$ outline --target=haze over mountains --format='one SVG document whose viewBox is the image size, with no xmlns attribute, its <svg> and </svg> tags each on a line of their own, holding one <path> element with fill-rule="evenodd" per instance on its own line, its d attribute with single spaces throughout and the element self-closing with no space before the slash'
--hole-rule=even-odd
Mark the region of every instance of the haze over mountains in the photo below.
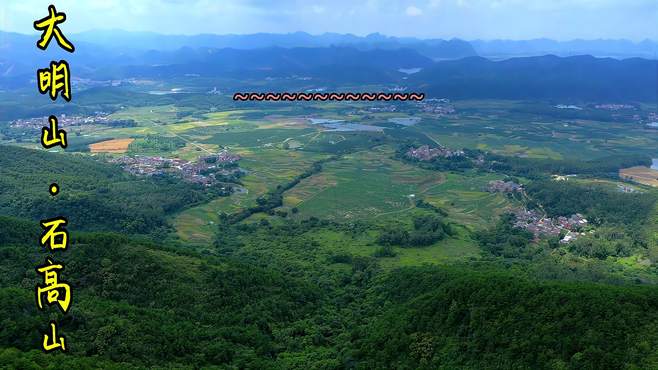
<svg viewBox="0 0 658 370">
<path fill-rule="evenodd" d="M 301 32 L 288 34 L 216 35 L 181 36 L 119 31 L 99 31 L 70 35 L 76 42 L 76 52 L 72 55 L 54 48 L 46 54 L 34 47 L 36 36 L 0 32 L 0 87 L 26 86 L 34 77 L 35 66 L 45 65 L 51 59 L 67 59 L 76 71 L 76 76 L 98 80 L 130 78 L 160 78 L 194 76 L 217 78 L 261 79 L 294 75 L 307 77 L 313 82 L 328 86 L 348 84 L 398 84 L 433 95 L 456 98 L 561 99 L 616 101 L 623 100 L 655 101 L 658 82 L 658 65 L 653 57 L 658 49 L 658 43 L 651 41 L 636 43 L 625 40 L 579 40 L 560 42 L 544 39 L 524 41 L 475 41 L 403 38 L 372 34 L 364 37 L 331 33 L 316 36 Z M 400 69 L 417 69 L 419 73 L 408 75 Z"/>
<path fill-rule="evenodd" d="M 588 56 L 560 57 L 548 55 L 536 57 L 514 58 L 501 61 L 493 61 L 480 57 L 473 57 L 455 61 L 439 62 L 409 78 L 415 86 L 431 95 L 459 98 L 533 99 L 566 99 L 570 101 L 655 101 L 658 84 L 658 65 L 656 61 L 638 58 L 621 60 Z"/>
<path fill-rule="evenodd" d="M 468 41 L 457 39 L 446 40 L 388 36 L 377 33 L 361 36 L 349 34 L 327 33 L 316 35 L 300 32 L 285 34 L 260 33 L 243 35 L 223 35 L 205 34 L 188 36 L 184 35 L 166 35 L 144 32 L 117 31 L 89 31 L 74 35 L 77 40 L 92 44 L 98 44 L 113 48 L 119 47 L 125 50 L 136 49 L 174 50 L 184 47 L 193 47 L 251 49 L 274 47 L 314 47 L 347 46 L 363 50 L 374 49 L 388 49 L 411 48 L 430 58 L 437 59 L 452 59 L 478 55 L 484 57 L 537 56 L 552 54 L 560 56 L 589 55 L 600 57 L 628 58 L 633 57 L 656 58 L 658 51 L 658 42 L 650 40 L 637 42 L 621 39 L 608 39 L 557 41 L 549 39 L 515 40 L 476 40 Z"/>
<path fill-rule="evenodd" d="M 469 42 L 478 55 L 490 58 L 503 58 L 527 56 L 538 56 L 550 54 L 561 56 L 590 55 L 598 57 L 627 58 L 637 57 L 655 59 L 658 54 L 658 43 L 650 40 L 645 40 L 638 43 L 623 39 L 609 40 L 581 40 L 559 41 L 548 39 L 535 39 L 533 40 L 475 40 Z"/>
</svg>

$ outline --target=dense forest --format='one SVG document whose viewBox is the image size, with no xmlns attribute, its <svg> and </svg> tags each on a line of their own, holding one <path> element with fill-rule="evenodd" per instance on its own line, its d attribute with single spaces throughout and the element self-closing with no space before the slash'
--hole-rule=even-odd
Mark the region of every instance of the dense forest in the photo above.
<svg viewBox="0 0 658 370">
<path fill-rule="evenodd" d="M 212 192 L 203 192 L 201 187 L 194 186 L 169 177 L 138 178 L 127 174 L 119 167 L 80 156 L 49 153 L 8 146 L 3 146 L 0 150 L 0 214 L 12 215 L 33 219 L 42 219 L 61 214 L 68 217 L 71 227 L 76 230 L 119 231 L 131 234 L 153 234 L 165 232 L 168 227 L 166 221 L 167 215 L 186 206 L 208 199 Z M 55 181 L 63 189 L 62 194 L 54 198 L 47 194 L 48 186 Z M 220 194 L 218 188 L 214 194 Z"/>
<path fill-rule="evenodd" d="M 0 1 L 0 29 L 0 35 L 0 369 L 122 369 L 479 370 L 658 370 L 658 202 L 657 173 L 650 170 L 658 164 L 658 41 L 449 40 L 416 38 L 413 34 L 449 34 L 456 24 L 462 37 L 575 37 L 600 34 L 657 37 L 658 29 L 643 34 L 641 28 L 658 20 L 658 1 L 474 1 L 368 1 L 363 3 L 316 1 L 127 1 L 63 2 L 54 22 L 57 40 L 45 51 L 32 30 L 32 1 Z M 58 90 L 57 69 L 43 69 L 50 59 L 70 62 L 72 102 L 49 99 L 38 90 Z M 70 138 L 67 148 L 41 148 L 42 124 L 53 114 Z M 49 250 L 43 220 L 66 217 L 67 249 Z M 41 294 L 40 288 L 56 280 L 71 287 L 71 310 L 58 309 L 54 291 Z M 66 350 L 44 351 L 44 337 L 52 321 L 66 341 Z M 208 29 L 236 29 L 237 34 L 184 34 Z M 49 259 L 64 266 L 56 275 L 41 271 Z M 77 46 L 74 54 L 60 48 L 63 33 Z M 363 36 L 335 33 L 341 29 L 374 32 Z M 321 36 L 295 31 L 297 26 L 320 30 Z M 143 33 L 112 28 L 134 23 Z M 242 34 L 251 30 L 289 32 Z M 87 25 L 109 29 L 85 31 Z"/>
<path fill-rule="evenodd" d="M 591 160 L 569 159 L 527 158 L 497 154 L 480 150 L 464 148 L 461 156 L 447 158 L 438 156 L 426 161 L 410 158 L 406 154 L 410 148 L 414 148 L 424 144 L 418 140 L 408 140 L 397 148 L 395 155 L 396 159 L 407 161 L 426 169 L 441 171 L 465 171 L 475 168 L 486 171 L 503 173 L 513 176 L 518 176 L 530 179 L 546 179 L 553 175 L 565 175 L 576 174 L 594 177 L 617 178 L 619 169 L 636 166 L 651 166 L 652 161 L 649 156 L 636 154 L 608 156 Z"/>
<path fill-rule="evenodd" d="M 498 222 L 475 232 L 456 223 L 449 211 L 418 198 L 409 222 L 376 224 L 368 221 L 339 222 L 313 217 L 291 217 L 280 210 L 284 193 L 341 157 L 329 157 L 311 164 L 306 170 L 257 199 L 254 207 L 221 216 L 214 244 L 203 250 L 184 244 L 169 235 L 166 216 L 212 195 L 174 178 L 138 179 L 103 161 L 71 154 L 50 153 L 10 147 L 0 151 L 0 215 L 0 234 L 0 310 L 2 321 L 0 336 L 0 363 L 10 368 L 115 369 L 173 368 L 324 369 L 455 369 L 609 369 L 658 367 L 658 292 L 651 286 L 621 278 L 606 269 L 605 258 L 653 252 L 652 240 L 642 231 L 656 203 L 654 194 L 624 194 L 596 185 L 545 181 L 546 175 L 527 184 L 528 203 L 553 217 L 583 211 L 601 231 L 563 247 L 555 239 L 535 241 L 532 234 L 513 226 L 513 215 L 504 215 Z M 40 230 L 35 220 L 56 211 L 68 215 L 75 228 L 69 250 L 54 257 L 67 263 L 61 278 L 72 285 L 74 305 L 66 316 L 54 310 L 38 310 L 34 303 L 35 267 L 47 256 L 36 244 Z M 460 237 L 481 249 L 482 258 L 445 265 L 390 268 L 385 263 L 402 248 L 423 248 Z M 70 344 L 68 354 L 45 355 L 37 349 L 49 319 L 55 318 Z M 565 255 L 591 259 L 591 268 L 568 267 L 558 260 Z M 67 190 L 64 197 L 44 197 L 45 189 L 54 180 Z M 375 252 L 364 256 L 346 248 L 354 240 L 374 248 Z M 320 239 L 336 234 L 335 249 L 325 249 Z"/>
<path fill-rule="evenodd" d="M 586 213 L 596 224 L 614 224 L 637 225 L 646 222 L 653 211 L 657 200 L 655 195 L 648 193 L 640 193 L 628 194 L 601 186 L 580 184 L 571 182 L 564 183 L 553 181 L 535 181 L 527 186 L 527 193 L 534 199 L 535 205 L 541 205 L 547 212 L 549 216 L 568 216 L 575 213 Z"/>
<path fill-rule="evenodd" d="M 280 258 L 263 267 L 238 254 L 223 257 L 203 256 L 172 245 L 163 245 L 115 234 L 78 233 L 70 250 L 61 256 L 68 262 L 64 277 L 73 284 L 75 304 L 71 312 L 58 320 L 70 343 L 70 354 L 56 356 L 57 368 L 196 368 L 200 367 L 239 368 L 474 368 L 534 368 L 538 369 L 652 367 L 658 365 L 658 295 L 653 288 L 626 286 L 613 287 L 583 283 L 546 283 L 535 281 L 520 271 L 504 271 L 487 267 L 419 267 L 383 271 L 374 258 L 355 258 L 338 263 L 348 268 L 332 271 L 318 266 L 305 270 Z M 36 369 L 54 360 L 34 350 L 49 315 L 36 310 L 31 286 L 36 282 L 32 269 L 45 256 L 32 246 L 35 232 L 32 222 L 5 217 L 0 224 L 2 266 L 0 270 L 3 326 L 0 357 L 4 365 Z M 294 248 L 304 230 L 269 230 L 274 243 Z M 311 223 L 306 230 L 320 225 Z"/>
</svg>

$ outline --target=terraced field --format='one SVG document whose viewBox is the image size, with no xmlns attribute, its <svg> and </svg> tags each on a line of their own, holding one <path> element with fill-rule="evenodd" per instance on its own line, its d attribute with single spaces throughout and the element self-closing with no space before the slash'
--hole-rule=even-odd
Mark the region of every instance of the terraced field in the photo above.
<svg viewBox="0 0 658 370">
<path fill-rule="evenodd" d="M 365 151 L 348 155 L 338 161 L 327 164 L 322 172 L 307 179 L 285 194 L 284 205 L 288 207 L 297 207 L 301 215 L 323 217 L 336 220 L 367 219 L 399 214 L 412 209 L 415 197 L 419 196 L 433 186 L 440 183 L 443 177 L 440 173 L 427 171 L 389 159 L 393 152 L 391 148 L 380 147 L 370 151 Z"/>
<path fill-rule="evenodd" d="M 164 105 L 160 106 L 130 107 L 114 113 L 109 117 L 119 120 L 132 119 L 140 126 L 149 126 L 170 124 L 180 120 L 177 117 L 178 108 L 172 105 Z"/>
<path fill-rule="evenodd" d="M 255 205 L 257 198 L 278 185 L 289 181 L 307 169 L 313 162 L 327 157 L 327 155 L 307 152 L 283 150 L 274 148 L 260 149 L 252 149 L 240 148 L 233 151 L 242 157 L 239 166 L 248 172 L 241 180 L 242 184 L 239 190 L 229 197 L 222 197 L 205 204 L 183 211 L 173 221 L 178 237 L 186 241 L 198 243 L 207 243 L 211 242 L 216 229 L 215 225 L 221 212 L 230 213 Z"/>
<path fill-rule="evenodd" d="M 401 222 L 408 223 L 418 210 L 414 205 L 417 199 L 422 199 L 447 211 L 449 220 L 465 228 L 459 237 L 443 241 L 429 248 L 399 249 L 395 258 L 385 259 L 384 264 L 400 265 L 476 256 L 477 250 L 467 231 L 485 229 L 516 202 L 501 194 L 492 194 L 485 191 L 488 181 L 502 179 L 503 175 L 470 171 L 454 173 L 427 170 L 393 159 L 396 144 L 408 141 L 431 145 L 441 144 L 449 147 L 479 149 L 509 156 L 558 159 L 587 157 L 593 159 L 619 152 L 646 153 L 655 155 L 656 135 L 639 135 L 640 128 L 619 123 L 560 119 L 523 112 L 523 103 L 484 101 L 456 102 L 457 115 L 438 117 L 422 113 L 414 115 L 414 123 L 407 126 L 395 125 L 389 118 L 409 117 L 404 113 L 371 113 L 362 107 L 332 104 L 303 107 L 284 106 L 260 110 L 229 110 L 207 113 L 171 105 L 125 108 L 112 115 L 117 119 L 135 119 L 137 127 L 100 127 L 83 130 L 80 134 L 92 142 L 94 138 L 129 140 L 155 135 L 182 139 L 186 145 L 161 155 L 192 160 L 225 147 L 241 156 L 240 167 L 247 171 L 233 196 L 219 198 L 183 211 L 171 219 L 177 235 L 183 241 L 206 245 L 212 244 L 219 214 L 235 212 L 255 205 L 258 197 L 291 180 L 309 168 L 313 162 L 335 155 L 342 155 L 339 159 L 325 164 L 322 171 L 302 181 L 284 194 L 283 205 L 279 210 L 287 212 L 289 218 L 301 220 L 312 216 L 341 222 L 363 220 L 373 225 Z M 309 122 L 308 117 L 344 120 L 349 123 L 381 126 L 385 132 L 329 131 Z M 349 244 L 353 255 L 372 255 L 376 246 L 370 241 L 340 241 L 345 236 L 326 235 L 327 250 Z M 256 213 L 247 222 L 255 222 L 263 218 L 276 223 L 276 218 Z"/>
<path fill-rule="evenodd" d="M 503 213 L 514 204 L 501 193 L 490 193 L 485 190 L 489 181 L 502 179 L 502 175 L 492 174 L 478 174 L 472 173 L 458 174 L 450 173 L 445 176 L 445 181 L 427 191 L 425 199 L 435 205 L 449 210 L 450 215 L 459 223 L 473 228 L 478 227 L 485 227 L 495 221 L 496 217 Z"/>
<path fill-rule="evenodd" d="M 285 193 L 284 206 L 288 208 L 297 207 L 299 211 L 300 217 L 307 216 L 323 217 L 339 221 L 365 219 L 374 220 L 398 219 L 414 209 L 415 199 L 423 199 L 448 210 L 450 214 L 455 220 L 469 224 L 485 225 L 511 205 L 503 195 L 491 194 L 485 191 L 488 181 L 502 178 L 498 175 L 469 173 L 463 174 L 455 174 L 424 170 L 414 166 L 391 159 L 393 153 L 391 147 L 380 147 L 368 152 L 360 152 L 346 156 L 342 160 L 327 164 L 321 173 L 304 180 L 293 189 Z"/>
</svg>

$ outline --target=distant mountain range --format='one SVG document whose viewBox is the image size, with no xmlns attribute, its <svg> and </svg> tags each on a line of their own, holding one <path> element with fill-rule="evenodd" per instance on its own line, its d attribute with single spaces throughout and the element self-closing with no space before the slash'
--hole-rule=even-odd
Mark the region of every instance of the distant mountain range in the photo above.
<svg viewBox="0 0 658 370">
<path fill-rule="evenodd" d="M 326 65 L 332 62 L 340 64 L 379 65 L 384 64 L 400 68 L 411 67 L 423 67 L 434 59 L 456 59 L 477 55 L 470 44 L 460 40 L 425 40 L 389 37 L 377 34 L 361 37 L 351 35 L 327 34 L 316 36 L 301 32 L 290 34 L 214 35 L 182 36 L 120 31 L 83 32 L 68 37 L 76 43 L 76 53 L 70 54 L 53 47 L 45 53 L 34 46 L 38 36 L 4 32 L 0 32 L 0 78 L 12 79 L 34 73 L 34 66 L 46 63 L 51 59 L 65 59 L 83 71 L 116 69 L 127 66 L 137 66 L 181 64 L 196 62 L 203 64 L 211 63 L 222 72 L 245 68 L 244 63 L 256 67 L 290 71 L 292 66 L 283 66 L 282 61 L 275 58 L 289 58 L 292 64 Z M 355 54 L 349 50 L 362 52 L 360 58 L 371 59 L 368 63 L 354 60 Z M 202 64 L 194 68 L 204 69 Z M 332 50 L 326 53 L 323 49 Z"/>
<path fill-rule="evenodd" d="M 498 60 L 475 56 L 476 52 L 485 55 L 508 55 L 541 53 L 545 50 L 569 55 L 570 50 L 590 51 L 602 54 L 647 54 L 657 45 L 650 41 L 636 44 L 625 41 L 574 41 L 565 43 L 548 40 L 516 41 L 474 41 L 473 45 L 461 40 L 425 40 L 389 37 L 377 34 L 361 37 L 350 35 L 328 34 L 313 36 L 305 33 L 283 34 L 177 36 L 122 32 L 79 33 L 70 37 L 76 44 L 76 53 L 69 54 L 54 47 L 46 53 L 34 47 L 37 36 L 0 32 L 0 87 L 7 89 L 26 85 L 34 76 L 36 68 L 47 64 L 50 59 L 68 59 L 76 77 L 103 80 L 137 77 L 163 79 L 196 75 L 204 77 L 224 77 L 241 80 L 296 76 L 310 78 L 311 84 L 334 87 L 346 84 L 394 84 L 425 92 L 432 96 L 458 98 L 563 99 L 609 101 L 655 101 L 658 87 L 657 62 L 646 58 L 613 59 L 588 56 L 559 57 L 554 54 Z M 421 72 L 407 75 L 400 69 L 417 69 Z"/>
<path fill-rule="evenodd" d="M 627 40 L 582 40 L 558 41 L 547 39 L 535 39 L 522 41 L 506 40 L 494 40 L 488 41 L 480 40 L 470 41 L 477 54 L 488 58 L 501 59 L 524 56 L 539 56 L 551 54 L 561 56 L 590 55 L 600 57 L 627 58 L 638 57 L 653 59 L 658 58 L 658 42 L 647 40 L 637 43 Z"/>
<path fill-rule="evenodd" d="M 537 57 L 514 58 L 502 61 L 493 61 L 480 57 L 473 57 L 460 60 L 439 62 L 409 78 L 411 84 L 430 95 L 459 98 L 537 99 L 592 101 L 631 101 L 635 100 L 655 102 L 658 88 L 658 61 L 636 58 L 621 60 L 609 58 L 596 58 L 591 56 L 559 57 L 550 55 Z"/>
<path fill-rule="evenodd" d="M 195 49 L 185 47 L 175 51 L 151 51 L 143 55 L 143 63 L 136 65 L 115 66 L 99 69 L 92 74 L 98 79 L 115 79 L 132 77 L 166 79 L 168 77 L 182 77 L 192 75 L 206 77 L 221 77 L 246 80 L 277 78 L 294 76 L 328 82 L 332 85 L 347 83 L 394 83 L 404 75 L 399 69 L 412 68 L 428 68 L 435 62 L 411 49 L 381 50 L 361 50 L 345 47 L 307 48 L 268 48 L 249 50 L 201 48 Z"/>
<path fill-rule="evenodd" d="M 243 35 L 221 35 L 205 34 L 188 36 L 184 35 L 163 35 L 155 33 L 143 32 L 136 32 L 116 31 L 93 31 L 76 34 L 71 38 L 85 42 L 97 44 L 112 48 L 121 47 L 124 51 L 131 50 L 176 50 L 184 47 L 197 48 L 210 48 L 219 49 L 228 48 L 245 50 L 276 47 L 289 48 L 295 48 L 350 47 L 362 50 L 382 49 L 387 50 L 404 48 L 415 50 L 429 58 L 438 59 L 455 59 L 477 55 L 474 49 L 468 42 L 457 39 L 448 40 L 434 39 L 401 38 L 382 35 L 377 33 L 362 37 L 349 34 L 326 33 L 319 35 L 313 35 L 303 32 L 284 34 L 276 34 L 262 33 Z"/>
<path fill-rule="evenodd" d="M 410 48 L 434 60 L 449 59 L 457 59 L 477 55 L 489 58 L 506 58 L 518 56 L 538 56 L 550 54 L 561 56 L 588 55 L 603 57 L 627 58 L 632 57 L 656 58 L 658 51 L 658 42 L 647 40 L 636 42 L 610 39 L 557 41 L 548 39 L 518 40 L 478 40 L 466 41 L 458 39 L 424 39 L 408 37 L 393 37 L 376 33 L 365 36 L 358 36 L 350 34 L 327 33 L 316 35 L 300 32 L 285 34 L 260 33 L 243 35 L 217 35 L 211 34 L 189 35 L 166 35 L 149 32 L 131 32 L 119 30 L 101 30 L 72 34 L 70 38 L 82 43 L 113 50 L 118 48 L 124 53 L 130 53 L 137 50 L 149 50 L 172 51 L 185 47 L 196 48 L 212 48 L 255 49 L 277 47 L 289 48 L 300 47 L 353 47 L 361 50 Z M 26 37 L 32 40 L 35 36 L 0 32 L 0 43 Z"/>
<path fill-rule="evenodd" d="M 326 33 L 319 35 L 313 35 L 303 32 L 284 34 L 261 33 L 244 35 L 215 35 L 211 34 L 191 35 L 166 35 L 144 32 L 116 31 L 91 31 L 73 35 L 74 39 L 87 43 L 101 45 L 108 48 L 122 48 L 125 53 L 130 49 L 141 50 L 175 50 L 183 47 L 200 48 L 216 48 L 253 49 L 276 47 L 290 48 L 297 47 L 327 47 L 334 46 L 353 47 L 360 50 L 377 49 L 395 49 L 404 48 L 413 49 L 426 56 L 435 60 L 448 59 L 457 59 L 477 55 L 489 58 L 507 58 L 519 56 L 541 56 L 551 54 L 561 56 L 588 55 L 599 57 L 627 58 L 636 57 L 655 59 L 658 53 L 658 42 L 647 40 L 640 42 L 610 39 L 558 41 L 547 39 L 519 40 L 480 40 L 466 41 L 458 39 L 423 39 L 408 37 L 392 37 L 376 33 L 365 36 L 358 36 L 349 34 Z"/>
</svg>

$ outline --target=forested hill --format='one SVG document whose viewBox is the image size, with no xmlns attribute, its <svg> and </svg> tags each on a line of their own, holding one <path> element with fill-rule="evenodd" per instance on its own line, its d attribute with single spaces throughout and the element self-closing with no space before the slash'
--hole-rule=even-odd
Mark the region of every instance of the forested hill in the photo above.
<svg viewBox="0 0 658 370">
<path fill-rule="evenodd" d="M 76 234 L 70 250 L 61 256 L 67 264 L 63 275 L 75 291 L 73 309 L 58 321 L 68 340 L 69 354 L 45 355 L 38 350 L 40 334 L 48 323 L 48 313 L 35 309 L 33 288 L 36 282 L 34 267 L 46 257 L 34 245 L 34 223 L 0 216 L 0 257 L 5 261 L 0 268 L 0 313 L 3 319 L 0 334 L 0 363 L 11 368 L 39 368 L 52 364 L 54 369 L 213 368 L 288 369 L 292 368 L 361 369 L 483 369 L 585 369 L 655 368 L 658 364 L 658 293 L 651 287 L 613 287 L 590 284 L 537 282 L 523 277 L 522 271 L 496 272 L 488 268 L 448 267 L 406 268 L 385 272 L 371 259 L 344 260 L 345 268 L 335 270 L 314 266 L 304 274 L 283 273 L 292 266 L 260 267 L 230 259 L 196 254 L 166 243 L 153 244 L 114 234 Z"/>
<path fill-rule="evenodd" d="M 262 80 L 279 78 L 275 89 L 290 89 L 282 80 L 304 77 L 304 85 L 334 89 L 348 85 L 378 85 L 378 89 L 399 86 L 426 93 L 430 97 L 445 97 L 455 99 L 547 99 L 560 102 L 656 102 L 658 61 L 639 58 L 621 59 L 599 58 L 588 55 L 565 57 L 551 55 L 492 60 L 476 56 L 469 44 L 461 41 L 395 39 L 377 35 L 362 38 L 337 35 L 312 36 L 301 34 L 244 36 L 251 46 L 236 45 L 236 38 L 211 35 L 187 37 L 165 36 L 153 34 L 136 34 L 134 42 L 143 46 L 115 52 L 111 42 L 103 46 L 82 41 L 75 55 L 58 55 L 54 58 L 65 57 L 75 67 L 78 75 L 95 81 L 140 78 L 165 80 L 177 77 L 192 81 L 201 80 L 209 90 L 216 82 L 206 80 L 229 78 L 260 81 L 253 86 L 264 90 Z M 0 81 L 0 88 L 30 87 L 34 66 L 49 62 L 42 53 L 36 53 L 28 35 L 0 33 L 4 38 L 0 48 Z M 131 33 L 119 33 L 114 37 L 129 46 Z M 409 76 L 400 70 L 423 69 Z M 163 39 L 171 45 L 166 48 L 158 48 Z"/>
<path fill-rule="evenodd" d="M 71 228 L 77 230 L 94 230 L 119 231 L 129 233 L 151 234 L 167 231 L 166 216 L 186 206 L 206 199 L 210 194 L 197 187 L 167 177 L 147 179 L 138 178 L 130 175 L 117 166 L 108 164 L 103 161 L 77 155 L 26 149 L 13 146 L 0 146 L 0 215 L 18 216 L 35 220 L 49 218 L 58 215 L 67 215 Z M 57 182 L 63 191 L 57 197 L 51 197 L 47 191 L 49 184 Z"/>
<path fill-rule="evenodd" d="M 540 57 L 516 58 L 500 61 L 493 61 L 479 57 L 466 58 L 461 60 L 440 62 L 410 77 L 410 81 L 419 89 L 432 96 L 447 97 L 455 99 L 480 98 L 513 99 L 547 99 L 557 101 L 631 101 L 635 100 L 656 102 L 657 86 L 658 61 L 637 58 L 622 60 L 581 56 L 562 58 L 550 55 Z"/>
<path fill-rule="evenodd" d="M 253 50 L 217 50 L 209 49 L 180 51 L 172 53 L 153 53 L 150 58 L 162 65 L 136 65 L 107 69 L 100 68 L 96 73 L 104 78 L 123 78 L 133 76 L 164 78 L 194 74 L 202 77 L 237 76 L 244 78 L 264 79 L 268 77 L 307 76 L 310 82 L 330 86 L 367 83 L 404 86 L 411 90 L 423 92 L 430 97 L 445 97 L 453 99 L 496 99 L 551 100 L 557 102 L 611 102 L 656 101 L 658 74 L 658 61 L 637 58 L 621 60 L 588 56 L 560 57 L 550 55 L 538 57 L 515 58 L 501 61 L 494 61 L 479 57 L 433 62 L 412 49 L 363 51 L 350 48 L 334 48 L 316 49 L 302 48 L 290 49 L 273 48 Z M 420 72 L 408 76 L 400 72 L 400 68 L 422 68 Z"/>
<path fill-rule="evenodd" d="M 533 39 L 531 40 L 474 40 L 469 42 L 479 55 L 486 57 L 503 58 L 518 56 L 534 56 L 552 54 L 562 56 L 585 55 L 591 55 L 599 57 L 632 58 L 630 57 L 655 58 L 658 47 L 658 43 L 648 39 L 638 42 L 621 39 L 614 40 L 608 39 L 559 41 L 548 39 Z"/>
<path fill-rule="evenodd" d="M 143 63 L 126 66 L 122 68 L 110 67 L 100 67 L 96 73 L 104 78 L 122 78 L 136 76 L 166 78 L 194 74 L 206 77 L 230 76 L 244 78 L 253 78 L 282 77 L 296 75 L 337 82 L 357 82 L 362 81 L 391 83 L 402 74 L 397 69 L 404 68 L 429 67 L 433 61 L 412 49 L 381 50 L 360 50 L 350 47 L 331 47 L 326 48 L 266 48 L 253 50 L 194 48 L 185 48 L 171 52 L 152 51 L 145 55 Z"/>
</svg>

